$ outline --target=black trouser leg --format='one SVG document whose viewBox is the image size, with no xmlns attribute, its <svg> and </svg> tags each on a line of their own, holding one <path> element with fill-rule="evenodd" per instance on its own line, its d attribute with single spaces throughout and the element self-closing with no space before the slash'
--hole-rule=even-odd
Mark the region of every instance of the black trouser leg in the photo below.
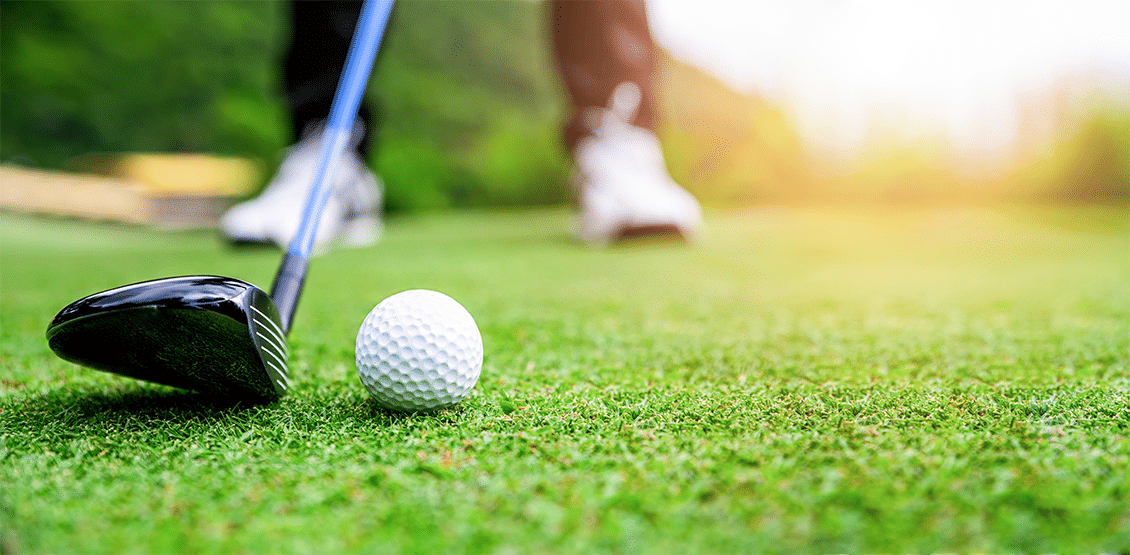
<svg viewBox="0 0 1130 555">
<path fill-rule="evenodd" d="M 345 64 L 352 37 L 362 6 L 362 1 L 291 1 L 291 37 L 284 59 L 283 78 L 292 124 L 293 140 L 297 141 L 310 124 L 328 118 L 336 88 Z M 373 123 L 373 114 L 363 101 L 359 110 L 359 117 L 365 125 L 365 131 L 357 149 L 363 160 L 368 151 Z"/>
</svg>

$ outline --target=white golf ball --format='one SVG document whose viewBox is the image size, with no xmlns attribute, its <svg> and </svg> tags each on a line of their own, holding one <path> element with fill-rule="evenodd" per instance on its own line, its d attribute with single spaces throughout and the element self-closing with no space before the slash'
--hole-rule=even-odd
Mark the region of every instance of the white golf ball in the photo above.
<svg viewBox="0 0 1130 555">
<path fill-rule="evenodd" d="M 474 319 L 464 307 L 447 295 L 431 290 L 409 290 L 390 296 L 378 304 L 367 316 L 361 326 L 356 341 L 356 363 L 361 382 L 380 405 L 388 409 L 410 412 L 425 412 L 452 406 L 467 397 L 481 373 L 483 357 L 482 339 Z"/>
</svg>

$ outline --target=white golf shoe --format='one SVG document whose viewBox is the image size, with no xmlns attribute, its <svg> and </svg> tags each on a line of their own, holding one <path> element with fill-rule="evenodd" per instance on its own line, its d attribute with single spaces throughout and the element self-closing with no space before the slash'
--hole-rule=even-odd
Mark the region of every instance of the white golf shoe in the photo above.
<svg viewBox="0 0 1130 555">
<path fill-rule="evenodd" d="M 305 203 L 319 162 L 322 128 L 318 127 L 305 135 L 299 142 L 288 149 L 286 157 L 271 181 L 259 196 L 234 206 L 223 215 L 220 222 L 221 229 L 227 239 L 237 243 L 272 243 L 285 249 L 297 231 Z M 314 248 L 315 252 L 323 251 L 332 243 L 354 246 L 364 246 L 377 242 L 382 232 L 382 184 L 352 147 L 343 153 L 334 176 L 331 194 L 319 221 Z"/>
<path fill-rule="evenodd" d="M 593 109 L 585 116 L 593 133 L 579 141 L 574 150 L 574 185 L 579 207 L 576 224 L 578 236 L 589 245 L 600 246 L 631 236 L 676 234 L 689 241 L 693 239 L 702 225 L 702 212 L 698 201 L 671 178 L 667 170 L 659 141 L 650 131 L 630 124 L 641 101 L 641 91 L 635 83 L 625 82 L 614 90 L 608 109 Z"/>
</svg>

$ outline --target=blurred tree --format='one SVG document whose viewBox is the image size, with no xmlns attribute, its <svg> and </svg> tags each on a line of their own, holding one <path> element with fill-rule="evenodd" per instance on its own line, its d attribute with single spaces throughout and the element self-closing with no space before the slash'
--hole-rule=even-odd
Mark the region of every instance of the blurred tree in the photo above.
<svg viewBox="0 0 1130 555">
<path fill-rule="evenodd" d="M 1124 107 L 1111 107 L 1097 110 L 1087 118 L 1074 134 L 1060 144 L 1053 155 L 1058 165 L 1048 177 L 1060 186 L 1054 188 L 1056 197 L 1089 201 L 1125 201 L 1130 198 L 1130 112 Z"/>
<path fill-rule="evenodd" d="M 741 205 L 799 197 L 810 192 L 811 176 L 807 169 L 809 161 L 797 132 L 780 110 L 761 97 L 735 92 L 704 71 L 665 55 L 660 58 L 658 101 L 661 136 L 669 169 L 674 179 L 707 204 L 726 206 Z"/>
<path fill-rule="evenodd" d="M 529 2 L 498 1 L 461 3 L 457 2 L 401 1 L 396 4 L 369 91 L 379 122 L 373 165 L 387 183 L 387 205 L 392 211 L 493 204 L 551 204 L 566 200 L 567 162 L 559 139 L 561 122 L 566 117 L 567 101 L 552 62 L 545 5 Z"/>
<path fill-rule="evenodd" d="M 15 0 L 3 2 L 0 20 L 0 79 L 4 90 L 0 102 L 0 160 L 57 168 L 73 157 L 95 151 L 203 151 L 271 157 L 283 138 L 283 113 L 278 105 L 276 59 L 279 46 L 281 5 L 263 2 L 32 2 Z"/>
</svg>

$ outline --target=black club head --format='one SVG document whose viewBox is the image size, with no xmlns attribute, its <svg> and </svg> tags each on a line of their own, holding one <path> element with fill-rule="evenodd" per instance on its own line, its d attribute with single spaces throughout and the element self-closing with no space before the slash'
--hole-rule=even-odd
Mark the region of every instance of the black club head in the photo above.
<svg viewBox="0 0 1130 555">
<path fill-rule="evenodd" d="M 283 323 L 276 305 L 267 294 L 253 285 L 236 279 L 214 276 L 184 276 L 148 281 L 124 286 L 88 296 L 67 306 L 56 315 L 46 331 L 50 348 L 61 358 L 88 367 L 129 377 L 220 396 L 270 402 L 285 395 L 289 387 L 287 362 L 288 348 Z"/>
</svg>

